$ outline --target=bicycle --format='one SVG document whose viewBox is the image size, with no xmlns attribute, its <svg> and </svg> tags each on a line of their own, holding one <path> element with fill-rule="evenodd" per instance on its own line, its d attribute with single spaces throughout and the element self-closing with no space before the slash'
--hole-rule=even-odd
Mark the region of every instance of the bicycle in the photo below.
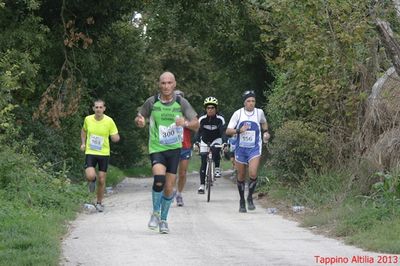
<svg viewBox="0 0 400 266">
<path fill-rule="evenodd" d="M 213 159 L 212 152 L 212 148 L 221 148 L 221 152 L 222 151 L 225 145 L 221 144 L 215 144 L 211 146 L 210 144 L 207 144 L 207 154 L 208 152 L 207 158 L 206 171 L 205 184 L 205 188 L 207 192 L 207 202 L 211 201 L 210 200 L 211 192 L 211 185 L 212 187 L 214 180 L 215 182 L 215 163 Z"/>
</svg>

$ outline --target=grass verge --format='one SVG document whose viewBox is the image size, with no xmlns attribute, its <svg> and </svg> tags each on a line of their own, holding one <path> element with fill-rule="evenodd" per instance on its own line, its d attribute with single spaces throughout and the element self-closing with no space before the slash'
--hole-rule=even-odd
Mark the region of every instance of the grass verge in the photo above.
<svg viewBox="0 0 400 266">
<path fill-rule="evenodd" d="M 264 168 L 260 172 L 261 181 L 265 175 L 268 181 L 263 183 L 258 187 L 258 191 L 266 195 L 267 207 L 278 207 L 278 213 L 287 218 L 296 220 L 304 227 L 312 228 L 313 232 L 323 234 L 330 237 L 343 239 L 346 243 L 368 250 L 383 253 L 400 254 L 400 213 L 400 206 L 398 198 L 387 191 L 372 192 L 367 196 L 362 194 L 356 187 L 351 185 L 351 178 L 344 172 L 333 172 L 321 174 L 308 173 L 308 179 L 296 185 L 286 183 L 274 176 Z M 294 205 L 305 205 L 305 211 L 301 213 L 294 213 L 290 208 Z"/>
</svg>

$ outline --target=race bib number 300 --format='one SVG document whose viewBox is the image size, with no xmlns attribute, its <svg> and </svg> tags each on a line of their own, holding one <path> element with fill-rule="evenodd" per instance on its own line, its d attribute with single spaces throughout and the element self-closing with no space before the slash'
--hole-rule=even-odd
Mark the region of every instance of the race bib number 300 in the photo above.
<svg viewBox="0 0 400 266">
<path fill-rule="evenodd" d="M 164 126 L 160 125 L 159 128 L 159 140 L 160 144 L 165 145 L 175 144 L 180 142 L 182 141 L 182 137 L 179 133 L 178 131 L 178 127 L 174 126 L 176 125 L 174 124 L 170 126 Z"/>
<path fill-rule="evenodd" d="M 240 134 L 240 139 L 239 146 L 242 147 L 247 148 L 251 148 L 255 147 L 255 131 L 253 130 L 249 130 Z"/>
<path fill-rule="evenodd" d="M 90 148 L 91 150 L 95 150 L 100 151 L 102 148 L 104 142 L 104 138 L 100 136 L 94 135 L 90 135 Z"/>
</svg>

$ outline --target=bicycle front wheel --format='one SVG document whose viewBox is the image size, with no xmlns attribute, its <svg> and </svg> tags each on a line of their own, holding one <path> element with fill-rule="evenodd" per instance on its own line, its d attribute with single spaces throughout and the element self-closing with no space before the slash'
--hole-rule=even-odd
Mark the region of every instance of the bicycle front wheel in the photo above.
<svg viewBox="0 0 400 266">
<path fill-rule="evenodd" d="M 207 198 L 207 202 L 211 201 L 210 200 L 211 188 L 211 180 L 212 182 L 211 175 L 211 165 L 208 161 L 207 163 L 206 174 L 206 184 Z"/>
<path fill-rule="evenodd" d="M 213 162 L 212 162 L 208 164 L 209 166 L 207 170 L 208 173 L 207 178 L 208 179 L 207 182 L 208 186 L 207 191 L 207 202 L 211 201 L 210 200 L 211 193 L 211 189 L 214 178 L 214 167 Z"/>
</svg>

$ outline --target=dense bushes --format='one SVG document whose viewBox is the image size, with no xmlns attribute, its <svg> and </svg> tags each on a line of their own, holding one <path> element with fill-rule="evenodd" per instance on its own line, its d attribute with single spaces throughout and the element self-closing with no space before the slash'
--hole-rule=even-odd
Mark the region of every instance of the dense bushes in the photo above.
<svg viewBox="0 0 400 266">
<path fill-rule="evenodd" d="M 70 181 L 67 177 L 67 171 L 66 167 L 58 172 L 54 172 L 50 164 L 42 166 L 38 166 L 37 160 L 31 155 L 27 154 L 19 154 L 10 148 L 6 147 L 2 147 L 0 154 L 0 189 L 4 192 L 3 197 L 7 197 L 9 200 L 21 202 L 27 206 L 34 208 L 53 208 L 62 209 L 73 206 L 70 202 L 81 202 L 83 198 L 87 197 L 87 193 L 84 188 L 77 185 L 71 185 Z"/>
<path fill-rule="evenodd" d="M 59 244 L 60 237 L 66 230 L 65 219 L 71 219 L 83 202 L 89 199 L 87 189 L 82 185 L 71 184 L 65 171 L 53 172 L 53 168 L 48 164 L 40 168 L 34 156 L 27 152 L 19 153 L 9 147 L 0 145 L 0 260 L 2 265 L 57 265 L 60 253 Z"/>
<path fill-rule="evenodd" d="M 301 180 L 305 175 L 307 169 L 313 169 L 315 172 L 321 170 L 327 163 L 329 151 L 326 134 L 317 131 L 309 124 L 299 121 L 289 121 L 284 123 L 281 127 L 276 130 L 274 140 L 271 146 L 271 159 L 269 162 L 272 167 L 278 171 L 278 176 L 290 181 Z"/>
</svg>

